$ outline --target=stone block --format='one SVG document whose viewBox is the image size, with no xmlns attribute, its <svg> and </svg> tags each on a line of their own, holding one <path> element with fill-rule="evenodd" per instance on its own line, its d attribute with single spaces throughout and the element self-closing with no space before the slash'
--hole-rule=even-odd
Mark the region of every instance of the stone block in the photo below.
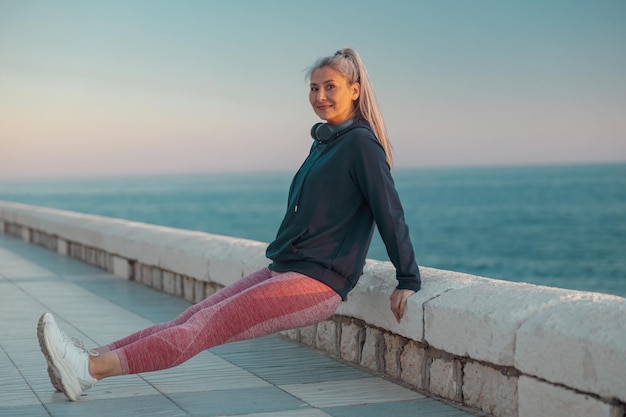
<svg viewBox="0 0 626 417">
<path fill-rule="evenodd" d="M 76 259 L 81 259 L 82 257 L 82 245 L 78 243 L 74 242 L 73 242 L 71 246 L 71 250 L 70 251 L 71 257 L 75 258 Z"/>
<path fill-rule="evenodd" d="M 340 349 L 340 357 L 345 360 L 355 363 L 360 363 L 361 351 L 364 338 L 364 332 L 361 327 L 354 323 L 342 323 L 341 326 Z"/>
<path fill-rule="evenodd" d="M 104 251 L 99 251 L 101 257 L 102 258 L 98 261 L 101 262 L 102 268 L 111 272 L 113 271 L 113 256 L 116 256 Z M 132 263 L 131 261 L 127 261 L 129 266 L 129 271 L 127 276 L 129 277 L 132 276 Z"/>
<path fill-rule="evenodd" d="M 311 346 L 316 346 L 316 340 L 317 324 L 309 326 L 300 328 L 300 342 L 306 345 Z"/>
<path fill-rule="evenodd" d="M 518 396 L 519 400 L 518 417 L 536 417 L 540 416 L 559 417 L 622 417 L 621 407 L 609 404 L 588 395 L 583 394 L 523 375 L 519 377 L 518 390 Z"/>
<path fill-rule="evenodd" d="M 21 229 L 20 229 L 13 223 L 8 223 L 5 227 L 5 233 L 6 233 L 12 236 L 17 237 L 19 238 L 21 233 Z"/>
<path fill-rule="evenodd" d="M 46 236 L 46 248 L 53 251 L 57 251 L 57 240 L 55 236 L 47 235 Z"/>
<path fill-rule="evenodd" d="M 384 340 L 381 331 L 375 328 L 367 327 L 362 351 L 360 364 L 365 367 L 378 372 L 384 370 L 383 358 Z"/>
<path fill-rule="evenodd" d="M 406 340 L 400 336 L 390 333 L 386 333 L 383 335 L 384 341 L 384 345 L 385 347 L 383 356 L 385 373 L 394 378 L 399 379 L 401 374 L 400 356 L 404 345 L 406 344 Z"/>
<path fill-rule="evenodd" d="M 517 389 L 518 377 L 507 375 L 501 371 L 477 362 L 470 361 L 466 363 L 463 369 L 463 400 L 464 404 L 473 408 L 480 410 L 496 417 L 513 417 L 517 416 L 518 401 L 517 394 Z"/>
<path fill-rule="evenodd" d="M 74 243 L 72 246 L 72 257 L 74 257 L 74 258 L 82 261 L 84 258 L 84 247 L 82 244 L 78 243 Z"/>
<path fill-rule="evenodd" d="M 112 256 L 113 270 L 113 275 L 117 276 L 122 278 L 129 279 L 131 275 L 131 266 L 127 259 L 115 255 Z"/>
<path fill-rule="evenodd" d="M 47 235 L 46 236 L 46 247 L 51 250 L 56 251 L 57 249 L 57 240 L 55 236 Z"/>
<path fill-rule="evenodd" d="M 588 296 L 584 299 L 578 297 L 567 300 L 552 309 L 536 315 L 523 324 L 517 333 L 515 367 L 524 373 L 557 384 L 561 384 L 579 391 L 592 393 L 605 398 L 616 398 L 626 403 L 626 298 L 593 293 L 580 293 Z"/>
<path fill-rule="evenodd" d="M 207 298 L 211 296 L 223 288 L 220 285 L 210 282 L 205 284 L 205 298 Z"/>
<path fill-rule="evenodd" d="M 183 295 L 184 299 L 192 303 L 194 302 L 194 300 L 195 280 L 190 277 L 187 276 L 183 277 Z"/>
<path fill-rule="evenodd" d="M 88 255 L 88 263 L 95 266 L 100 266 L 98 263 L 98 250 L 94 248 L 89 248 Z"/>
<path fill-rule="evenodd" d="M 337 327 L 338 324 L 331 320 L 326 320 L 321 322 L 317 324 L 316 341 L 316 348 L 320 349 L 333 355 L 338 355 Z"/>
<path fill-rule="evenodd" d="M 73 258 L 77 258 L 76 253 L 76 249 L 78 245 L 74 242 L 68 242 L 68 256 Z"/>
<path fill-rule="evenodd" d="M 206 282 L 195 279 L 194 280 L 194 298 L 192 302 L 197 303 L 201 302 L 204 298 L 206 290 L 205 288 L 206 284 Z"/>
<path fill-rule="evenodd" d="M 67 256 L 68 254 L 68 243 L 66 240 L 59 238 L 57 240 L 57 251 L 60 255 Z"/>
<path fill-rule="evenodd" d="M 287 338 L 291 340 L 298 341 L 300 340 L 300 333 L 298 328 L 294 329 L 292 329 L 281 331 L 280 334 Z"/>
<path fill-rule="evenodd" d="M 435 358 L 430 365 L 430 369 L 429 373 L 430 377 L 429 387 L 429 391 L 438 396 L 456 401 L 458 388 L 455 377 L 455 361 L 439 358 Z"/>
<path fill-rule="evenodd" d="M 95 258 L 93 249 L 89 247 L 83 247 L 82 255 L 81 259 L 82 261 L 95 266 Z"/>
<path fill-rule="evenodd" d="M 109 254 L 105 252 L 101 252 L 102 254 L 102 268 L 107 271 L 112 272 L 113 272 L 113 255 Z M 133 267 L 133 263 L 132 261 L 128 261 L 129 269 L 129 279 L 134 279 L 135 268 Z"/>
<path fill-rule="evenodd" d="M 176 291 L 176 282 L 174 273 L 173 273 L 169 271 L 163 271 L 162 273 L 163 285 L 163 291 L 168 294 L 173 295 L 175 295 Z"/>
<path fill-rule="evenodd" d="M 160 268 L 156 267 L 152 267 L 152 275 L 152 281 L 151 286 L 155 289 L 161 291 L 162 289 L 162 271 Z"/>
<path fill-rule="evenodd" d="M 424 379 L 425 380 L 424 370 L 426 369 L 425 365 L 426 353 L 424 348 L 414 341 L 409 341 L 404 347 L 400 356 L 401 373 L 400 378 L 404 382 L 413 386 L 419 389 L 425 389 Z"/>
<path fill-rule="evenodd" d="M 27 227 L 22 226 L 21 229 L 20 236 L 23 241 L 26 242 L 30 243 L 31 241 L 31 230 Z"/>
<path fill-rule="evenodd" d="M 174 277 L 175 282 L 174 283 L 174 295 L 178 297 L 184 298 L 184 288 L 183 281 L 184 283 L 184 278 L 183 276 L 179 274 L 175 274 Z"/>
<path fill-rule="evenodd" d="M 56 239 L 52 236 L 46 233 L 36 229 L 31 229 L 31 243 L 44 247 L 44 248 L 56 251 Z"/>
<path fill-rule="evenodd" d="M 103 251 L 98 249 L 94 249 L 93 252 L 93 265 L 106 270 L 106 264 L 107 254 Z"/>
<path fill-rule="evenodd" d="M 142 282 L 142 265 L 138 262 L 134 262 L 133 266 L 134 272 L 133 279 L 138 282 Z"/>
<path fill-rule="evenodd" d="M 100 250 L 94 248 L 92 249 L 91 260 L 91 264 L 102 269 L 106 268 L 105 267 L 105 263 L 104 259 L 105 259 L 104 253 Z"/>
<path fill-rule="evenodd" d="M 145 285 L 151 287 L 152 285 L 152 269 L 149 265 L 142 264 L 141 267 L 141 282 Z"/>
</svg>

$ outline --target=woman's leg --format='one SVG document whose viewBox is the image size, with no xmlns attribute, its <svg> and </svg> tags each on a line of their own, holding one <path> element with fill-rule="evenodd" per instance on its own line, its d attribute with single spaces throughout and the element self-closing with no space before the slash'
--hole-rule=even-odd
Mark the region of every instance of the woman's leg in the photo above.
<svg viewBox="0 0 626 417">
<path fill-rule="evenodd" d="M 143 338 L 171 327 L 183 324 L 198 311 L 216 304 L 257 284 L 272 277 L 272 272 L 267 266 L 244 277 L 232 284 L 220 290 L 198 303 L 191 306 L 173 320 L 151 326 L 104 346 L 93 349 L 101 355 L 109 351 L 115 350 L 137 341 Z"/>
<path fill-rule="evenodd" d="M 184 362 L 203 350 L 225 343 L 268 335 L 282 330 L 314 324 L 331 316 L 341 301 L 341 297 L 332 289 L 319 281 L 298 273 L 289 272 L 276 275 L 229 297 L 225 298 L 221 301 L 198 310 L 182 324 L 172 326 L 146 336 L 106 354 L 90 358 L 89 368 L 96 379 L 122 374 L 131 374 L 169 368 Z"/>
</svg>

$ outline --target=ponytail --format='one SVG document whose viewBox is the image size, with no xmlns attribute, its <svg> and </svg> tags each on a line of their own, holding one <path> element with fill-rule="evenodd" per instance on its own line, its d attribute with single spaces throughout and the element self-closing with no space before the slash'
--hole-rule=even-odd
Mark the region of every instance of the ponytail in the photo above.
<svg viewBox="0 0 626 417">
<path fill-rule="evenodd" d="M 387 162 L 391 168 L 393 165 L 392 148 L 388 138 L 383 118 L 376 99 L 366 68 L 357 52 L 350 48 L 345 48 L 338 51 L 332 56 L 320 58 L 308 72 L 308 79 L 316 69 L 325 67 L 329 67 L 341 73 L 347 80 L 349 84 L 360 83 L 360 93 L 359 97 L 355 102 L 354 116 L 368 122 L 372 128 L 375 135 L 385 151 Z"/>
</svg>

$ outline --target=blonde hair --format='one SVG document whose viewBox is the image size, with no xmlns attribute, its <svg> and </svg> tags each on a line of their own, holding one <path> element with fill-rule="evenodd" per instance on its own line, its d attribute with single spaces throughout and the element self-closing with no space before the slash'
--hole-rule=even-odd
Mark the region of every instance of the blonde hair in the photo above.
<svg viewBox="0 0 626 417">
<path fill-rule="evenodd" d="M 360 57 L 356 51 L 350 48 L 345 48 L 338 51 L 333 55 L 319 58 L 306 74 L 309 79 L 314 71 L 320 68 L 327 67 L 334 69 L 345 77 L 349 84 L 360 83 L 360 93 L 359 97 L 355 102 L 354 116 L 368 122 L 372 128 L 375 135 L 385 151 L 387 162 L 391 168 L 393 164 L 392 149 L 387 134 L 383 118 L 380 110 L 366 69 Z"/>
</svg>

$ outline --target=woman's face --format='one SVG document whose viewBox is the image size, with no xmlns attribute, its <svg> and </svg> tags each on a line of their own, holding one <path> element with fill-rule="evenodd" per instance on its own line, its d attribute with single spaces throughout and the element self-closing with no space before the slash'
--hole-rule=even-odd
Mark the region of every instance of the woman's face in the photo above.
<svg viewBox="0 0 626 417">
<path fill-rule="evenodd" d="M 346 120 L 352 116 L 354 108 L 354 101 L 359 98 L 360 89 L 360 85 L 356 83 L 350 85 L 345 77 L 341 75 L 338 71 L 328 67 L 317 68 L 311 75 L 309 99 L 315 113 L 322 119 L 332 124 L 338 124 Z"/>
</svg>

